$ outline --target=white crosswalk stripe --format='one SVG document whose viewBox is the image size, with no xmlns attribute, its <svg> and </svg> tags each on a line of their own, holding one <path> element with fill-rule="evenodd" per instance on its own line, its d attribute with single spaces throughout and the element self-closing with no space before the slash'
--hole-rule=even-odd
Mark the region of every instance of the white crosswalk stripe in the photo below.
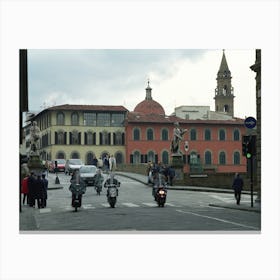
<svg viewBox="0 0 280 280">
<path fill-rule="evenodd" d="M 85 209 L 93 209 L 97 208 L 95 207 L 90 204 L 89 204 L 82 205 L 82 208 Z"/>
<path fill-rule="evenodd" d="M 154 207 L 158 205 L 157 204 L 152 202 L 148 202 L 150 203 L 142 203 L 142 204 L 150 207 Z"/>
<path fill-rule="evenodd" d="M 121 204 L 126 206 L 129 207 L 141 207 L 139 205 L 132 203 L 121 203 Z"/>
</svg>

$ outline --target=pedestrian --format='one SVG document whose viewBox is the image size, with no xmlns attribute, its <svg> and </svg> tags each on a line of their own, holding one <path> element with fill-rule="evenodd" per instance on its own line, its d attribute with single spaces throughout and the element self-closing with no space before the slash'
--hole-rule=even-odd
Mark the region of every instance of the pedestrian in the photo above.
<svg viewBox="0 0 280 280">
<path fill-rule="evenodd" d="M 147 179 L 147 184 L 152 183 L 153 183 L 152 177 L 152 173 L 153 165 L 151 161 L 149 161 L 147 165 L 146 171 Z"/>
<path fill-rule="evenodd" d="M 37 178 L 35 181 L 35 199 L 37 200 L 37 204 L 38 208 L 43 208 L 44 189 L 44 185 L 43 181 L 41 177 L 41 174 L 39 174 L 38 173 Z M 34 205 L 35 207 L 35 203 L 34 201 Z"/>
<path fill-rule="evenodd" d="M 42 208 L 44 208 L 47 206 L 47 202 L 48 194 L 47 196 L 48 186 L 48 180 L 46 178 L 46 174 L 42 174 L 42 179 L 44 188 L 43 189 L 43 197 L 42 204 Z"/>
<path fill-rule="evenodd" d="M 21 192 L 23 195 L 23 200 L 22 202 L 24 206 L 25 203 L 25 198 L 28 206 L 29 202 L 29 195 L 28 184 L 28 180 L 30 175 L 28 174 L 27 176 L 22 179 L 21 186 Z"/>
<path fill-rule="evenodd" d="M 175 176 L 175 168 L 174 170 L 173 166 L 170 166 L 168 170 L 169 183 L 171 187 L 172 185 L 173 187 L 173 180 Z"/>
<path fill-rule="evenodd" d="M 241 194 L 243 187 L 244 183 L 243 180 L 237 172 L 235 175 L 235 177 L 232 185 L 232 189 L 233 188 L 236 201 L 236 202 L 239 206 L 241 198 Z"/>
<path fill-rule="evenodd" d="M 115 155 L 111 155 L 109 159 L 109 169 L 112 173 L 113 172 L 116 170 L 116 160 L 114 156 Z"/>
<path fill-rule="evenodd" d="M 28 183 L 29 197 L 29 206 L 34 208 L 35 207 L 36 191 L 36 180 L 34 172 L 31 172 L 29 177 L 28 178 L 27 185 Z"/>
<path fill-rule="evenodd" d="M 109 171 L 109 158 L 108 154 L 106 154 L 103 160 L 103 165 L 106 173 L 107 172 Z"/>
<path fill-rule="evenodd" d="M 97 156 L 94 156 L 92 164 L 97 167 L 98 163 L 98 161 L 96 157 Z"/>
<path fill-rule="evenodd" d="M 97 163 L 97 167 L 103 169 L 103 162 L 100 156 Z"/>
</svg>

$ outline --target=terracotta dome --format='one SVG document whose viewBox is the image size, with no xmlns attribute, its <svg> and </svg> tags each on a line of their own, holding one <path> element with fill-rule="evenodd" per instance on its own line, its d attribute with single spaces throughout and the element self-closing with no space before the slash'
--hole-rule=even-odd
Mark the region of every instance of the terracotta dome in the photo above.
<svg viewBox="0 0 280 280">
<path fill-rule="evenodd" d="M 151 99 L 147 99 L 141 102 L 135 107 L 134 112 L 136 112 L 144 114 L 150 114 L 165 115 L 165 112 L 162 106 L 157 102 Z"/>
<path fill-rule="evenodd" d="M 162 106 L 157 102 L 152 99 L 152 93 L 151 95 L 152 89 L 149 85 L 149 80 L 148 82 L 148 86 L 146 89 L 146 98 L 135 107 L 134 112 L 147 115 L 148 114 L 165 115 L 165 112 Z"/>
</svg>

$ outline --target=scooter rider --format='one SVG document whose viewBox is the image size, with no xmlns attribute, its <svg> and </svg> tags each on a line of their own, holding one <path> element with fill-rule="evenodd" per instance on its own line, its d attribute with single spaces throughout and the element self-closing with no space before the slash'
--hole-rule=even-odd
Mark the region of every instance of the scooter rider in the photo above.
<svg viewBox="0 0 280 280">
<path fill-rule="evenodd" d="M 156 194 L 157 190 L 161 185 L 166 191 L 166 182 L 162 173 L 162 171 L 159 167 L 155 167 L 153 171 L 153 178 L 154 186 L 153 184 L 152 194 L 156 201 Z"/>
<path fill-rule="evenodd" d="M 116 179 L 114 173 L 111 172 L 109 175 L 109 177 L 110 178 L 106 179 L 104 186 L 106 188 L 110 185 L 115 185 L 119 187 L 120 186 L 120 182 Z M 107 189 L 107 198 L 109 195 L 109 189 Z M 117 190 L 117 196 L 118 194 L 118 188 Z"/>
<path fill-rule="evenodd" d="M 72 205 L 74 208 L 75 193 L 76 189 L 76 185 L 80 185 L 82 188 L 82 193 L 79 194 L 78 197 L 80 205 L 81 205 L 82 199 L 82 194 L 84 194 L 86 190 L 86 186 L 83 180 L 80 176 L 80 174 L 78 170 L 76 171 L 74 171 L 70 180 L 71 184 L 69 188 L 69 189 L 72 193 Z"/>
</svg>

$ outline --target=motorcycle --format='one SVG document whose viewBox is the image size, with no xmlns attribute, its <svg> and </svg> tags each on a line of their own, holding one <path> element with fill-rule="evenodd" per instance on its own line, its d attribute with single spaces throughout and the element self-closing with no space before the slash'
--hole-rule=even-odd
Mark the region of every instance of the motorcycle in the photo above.
<svg viewBox="0 0 280 280">
<path fill-rule="evenodd" d="M 86 186 L 84 182 L 81 179 L 77 181 L 75 180 L 71 180 L 71 184 L 69 188 L 69 189 L 72 193 L 72 207 L 76 208 L 75 209 L 75 212 L 77 212 L 78 207 L 81 207 L 82 203 L 82 196 L 85 192 L 86 190 Z"/>
<path fill-rule="evenodd" d="M 160 174 L 157 179 L 156 181 L 155 179 L 155 185 L 153 189 L 153 193 L 155 200 L 157 203 L 159 207 L 164 207 L 164 205 L 166 201 L 167 193 L 167 188 L 166 190 L 167 184 L 163 178 L 164 177 Z"/>
<path fill-rule="evenodd" d="M 112 177 L 108 179 L 107 179 L 104 185 L 105 188 L 108 188 L 107 193 L 107 200 L 112 209 L 113 208 L 114 208 L 117 201 L 118 191 L 119 186 L 120 188 L 120 182 Z"/>
<path fill-rule="evenodd" d="M 102 188 L 103 180 L 104 180 L 101 174 L 101 170 L 99 169 L 98 168 L 96 175 L 94 177 L 94 186 L 98 196 L 99 194 L 100 196 L 101 190 L 102 192 Z"/>
</svg>

